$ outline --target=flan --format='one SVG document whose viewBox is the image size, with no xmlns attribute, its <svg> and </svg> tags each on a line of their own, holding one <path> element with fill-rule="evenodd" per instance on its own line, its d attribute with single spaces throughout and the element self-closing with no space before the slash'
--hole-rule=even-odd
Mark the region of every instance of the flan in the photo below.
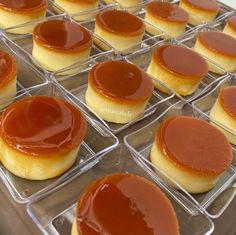
<svg viewBox="0 0 236 235">
<path fill-rule="evenodd" d="M 228 35 L 221 32 L 215 31 L 203 31 L 198 34 L 198 37 L 194 47 L 195 51 L 199 52 L 199 53 L 208 58 L 217 64 L 226 71 L 230 73 L 234 72 L 236 69 L 236 39 Z M 223 70 L 211 63 L 208 63 L 209 67 L 209 70 L 215 73 L 219 74 L 223 74 L 224 72 Z"/>
<path fill-rule="evenodd" d="M 70 66 L 79 61 L 83 62 L 89 57 L 91 49 L 92 43 L 92 37 L 88 30 L 76 23 L 72 22 L 68 20 L 62 20 L 56 19 L 54 20 L 48 20 L 43 22 L 39 24 L 34 28 L 33 35 L 33 46 L 32 55 L 43 68 L 49 71 L 53 72 Z"/>
<path fill-rule="evenodd" d="M 0 51 L 0 109 L 2 109 L 9 104 L 7 101 L 8 100 L 15 97 L 17 92 L 17 88 L 16 84 L 17 78 L 17 66 L 15 60 L 12 56 L 7 53 L 3 51 Z"/>
<path fill-rule="evenodd" d="M 4 29 L 29 22 L 33 20 L 36 20 L 42 18 L 46 15 L 47 5 L 47 1 L 45 0 L 22 0 L 18 1 L 12 0 L 0 0 L 0 28 Z M 26 34 L 32 32 L 32 27 L 34 26 L 27 26 L 23 27 L 20 27 L 13 30 L 10 30 L 11 33 L 20 34 Z"/>
<path fill-rule="evenodd" d="M 91 109 L 105 121 L 122 124 L 127 123 L 133 120 L 143 113 L 148 101 L 152 95 L 153 89 L 153 83 L 147 74 L 138 67 L 132 64 L 122 61 L 115 60 L 113 61 L 105 61 L 94 66 L 89 73 L 88 78 L 88 86 L 85 97 L 86 103 Z"/>
<path fill-rule="evenodd" d="M 76 18 L 74 19 L 81 21 L 88 20 L 94 17 L 94 13 L 93 13 L 89 11 L 93 11 L 98 7 L 99 1 L 100 0 L 54 0 L 55 3 L 64 10 L 71 15 L 75 14 L 78 15 L 72 18 Z"/>
<path fill-rule="evenodd" d="M 146 31 L 153 35 L 159 35 L 162 30 L 165 34 L 164 37 L 167 38 L 173 37 L 177 37 L 181 35 L 185 32 L 185 30 L 189 17 L 188 13 L 177 5 L 166 2 L 153 1 L 149 3 L 148 3 L 146 8 L 145 21 L 150 24 L 146 24 Z"/>
<path fill-rule="evenodd" d="M 231 145 L 225 136 L 217 128 L 206 122 L 192 117 L 182 116 L 178 116 L 167 119 L 162 123 L 157 132 L 154 143 L 151 150 L 150 158 L 152 162 L 156 167 L 164 172 L 187 191 L 191 193 L 203 193 L 208 191 L 214 187 L 222 174 L 225 172 L 230 165 L 233 157 Z"/>
<path fill-rule="evenodd" d="M 212 23 L 215 19 L 220 9 L 220 7 L 217 1 L 218 0 L 180 0 L 180 2 L 179 6 L 188 12 L 190 17 L 189 19 L 189 23 L 195 26 L 198 25 L 205 23 Z"/>
<path fill-rule="evenodd" d="M 117 3 L 122 7 L 127 8 L 127 10 L 133 13 L 136 12 L 142 8 L 143 7 L 138 6 L 144 1 L 142 0 L 105 0 L 103 1 L 107 4 L 112 4 Z"/>
<path fill-rule="evenodd" d="M 72 229 L 71 235 L 80 235 L 103 234 L 122 235 L 120 234 L 131 235 L 164 235 L 179 235 L 179 226 L 175 211 L 171 203 L 167 197 L 158 187 L 148 180 L 142 177 L 132 174 L 126 173 L 117 173 L 104 176 L 91 183 L 83 192 L 78 202 L 76 214 Z"/>
<path fill-rule="evenodd" d="M 191 94 L 195 92 L 198 87 L 200 82 L 206 75 L 208 71 L 207 63 L 204 58 L 197 53 L 190 49 L 179 45 L 165 44 L 156 48 L 153 53 L 152 58 L 147 71 L 150 75 L 159 80 L 178 94 L 182 96 L 186 96 Z M 167 89 L 158 82 L 154 82 L 155 87 L 165 93 L 170 93 Z"/>
<path fill-rule="evenodd" d="M 225 33 L 235 38 L 236 38 L 236 16 L 233 16 L 228 19 L 223 31 Z"/>
<path fill-rule="evenodd" d="M 226 131 L 222 128 L 220 126 L 216 125 L 216 127 L 219 127 L 221 131 L 225 134 L 228 139 L 232 144 L 236 145 L 236 86 L 230 86 L 224 88 L 220 91 L 219 95 L 213 107 L 210 112 L 210 119 L 217 122 L 221 124 L 230 130 L 230 131 L 235 134 L 231 134 L 230 132 Z"/>
<path fill-rule="evenodd" d="M 128 50 L 131 50 L 142 41 L 143 36 L 145 31 L 145 26 L 142 20 L 136 16 L 126 11 L 113 9 L 106 9 L 96 15 L 95 29 L 95 33 L 113 47 L 117 51 L 126 54 Z M 106 50 L 107 48 L 102 44 L 97 41 L 96 42 L 102 49 Z"/>
<path fill-rule="evenodd" d="M 58 176 L 70 168 L 76 160 L 80 145 L 87 132 L 87 122 L 81 111 L 68 102 L 59 98 L 43 96 L 38 96 L 34 97 L 30 97 L 19 100 L 7 107 L 1 116 L 0 121 L 0 147 L 1 151 L 0 160 L 4 167 L 12 173 L 19 177 L 31 180 L 43 180 Z"/>
</svg>

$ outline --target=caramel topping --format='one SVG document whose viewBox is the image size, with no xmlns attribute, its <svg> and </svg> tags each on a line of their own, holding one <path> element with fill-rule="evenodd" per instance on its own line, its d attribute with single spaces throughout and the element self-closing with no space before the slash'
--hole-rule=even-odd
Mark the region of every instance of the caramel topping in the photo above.
<svg viewBox="0 0 236 235">
<path fill-rule="evenodd" d="M 8 54 L 6 52 L 0 51 L 0 87 L 2 87 L 6 85 L 7 83 L 13 79 L 16 79 L 17 73 L 17 68 L 15 60 Z"/>
<path fill-rule="evenodd" d="M 179 116 L 167 120 L 161 125 L 157 133 L 157 144 L 162 150 L 166 157 L 179 166 L 198 173 L 208 175 L 216 175 L 225 171 L 231 163 L 232 159 L 232 151 L 230 143 L 224 135 L 218 129 L 206 122 L 195 118 L 184 116 Z"/>
<path fill-rule="evenodd" d="M 189 16 L 187 12 L 178 6 L 177 5 L 165 2 L 163 2 L 153 1 L 148 4 L 146 10 L 149 13 L 153 16 L 159 18 L 166 19 L 164 20 L 179 22 L 187 22 L 189 18 Z"/>
<path fill-rule="evenodd" d="M 34 29 L 33 34 L 34 40 L 38 42 L 44 46 L 50 49 L 57 50 L 65 52 L 63 53 L 70 52 L 68 53 L 82 51 L 92 46 L 92 37 L 90 33 L 84 28 L 78 24 L 71 22 L 67 20 L 48 20 L 37 25 Z"/>
<path fill-rule="evenodd" d="M 105 10 L 101 12 L 96 15 L 96 23 L 101 27 L 111 33 L 125 35 L 134 36 L 138 35 L 143 34 L 145 30 L 145 26 L 142 20 L 137 17 L 138 16 L 132 15 L 132 14 L 125 11 L 112 9 L 108 9 L 110 10 Z"/>
<path fill-rule="evenodd" d="M 107 61 L 98 64 L 93 67 L 90 72 L 88 77 L 89 83 L 96 91 L 102 95 L 112 99 L 124 102 L 124 101 L 129 102 L 144 101 L 149 98 L 152 94 L 153 89 L 154 89 L 152 81 L 146 73 L 136 66 L 132 64 L 122 61 Z"/>
<path fill-rule="evenodd" d="M 45 8 L 46 11 L 47 5 L 47 1 L 45 0 L 9 0 L 0 0 L 0 8 L 4 8 L 5 10 L 14 11 L 35 11 L 40 10 L 43 8 Z"/>
<path fill-rule="evenodd" d="M 219 96 L 220 98 L 219 100 L 222 106 L 222 108 L 234 118 L 236 118 L 236 86 L 229 86 L 231 87 L 227 87 L 223 89 L 222 89 Z"/>
<path fill-rule="evenodd" d="M 156 186 L 144 178 L 131 174 L 123 174 L 119 174 L 107 175 L 93 182 L 85 191 L 80 198 L 77 209 L 77 224 L 78 234 L 83 235 L 99 235 L 103 234 L 122 235 L 173 235 L 178 235 L 178 222 L 173 208 L 170 202 L 163 192 Z"/>
<path fill-rule="evenodd" d="M 177 73 L 183 76 L 190 76 L 193 78 L 200 78 L 204 77 L 207 73 L 208 71 L 208 67 L 207 63 L 204 58 L 194 51 L 185 47 L 177 45 L 167 45 L 169 44 L 158 47 L 157 49 L 156 49 L 153 55 L 155 63 L 159 64 L 171 72 Z"/>
<path fill-rule="evenodd" d="M 23 153 L 39 157 L 65 153 L 77 147 L 81 142 L 87 131 L 87 124 L 86 120 L 80 111 L 76 107 L 64 100 L 54 97 L 39 96 L 37 97 L 30 97 L 22 99 L 12 104 L 4 111 L 1 117 L 0 134 L 5 143 Z"/>
<path fill-rule="evenodd" d="M 229 25 L 233 28 L 231 29 L 234 29 L 236 32 L 236 16 L 232 16 L 234 17 L 230 17 L 228 20 Z"/>
<path fill-rule="evenodd" d="M 212 11 L 217 11 L 219 10 L 219 6 L 216 0 L 181 0 L 189 4 L 191 7 L 196 8 L 203 10 Z"/>
<path fill-rule="evenodd" d="M 202 31 L 204 32 L 200 32 L 198 37 L 202 44 L 204 44 L 206 47 L 214 52 L 223 54 L 229 56 L 236 57 L 236 39 L 228 35 L 221 32 L 211 31 Z"/>
</svg>

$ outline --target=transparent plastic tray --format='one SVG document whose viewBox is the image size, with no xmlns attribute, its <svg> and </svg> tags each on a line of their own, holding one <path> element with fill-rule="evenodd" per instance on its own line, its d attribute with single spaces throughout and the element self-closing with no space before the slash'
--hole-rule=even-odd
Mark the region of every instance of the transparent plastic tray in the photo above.
<svg viewBox="0 0 236 235">
<path fill-rule="evenodd" d="M 8 171 L 4 166 L 0 165 L 0 175 L 3 181 L 4 182 L 13 198 L 19 203 L 25 203 L 31 200 L 36 197 L 36 196 L 54 188 L 56 185 L 61 184 L 65 181 L 69 179 L 74 173 L 79 172 L 81 168 L 85 167 L 91 159 L 96 159 L 97 156 L 115 147 L 118 143 L 118 139 L 112 134 L 107 130 L 100 125 L 95 121 L 86 117 L 89 125 L 88 132 L 86 136 L 82 142 L 75 164 L 66 172 L 59 176 L 48 180 L 37 181 L 33 181 L 21 178 L 16 176 Z M 40 95 L 47 96 L 54 96 L 63 98 L 67 100 L 75 105 L 79 107 L 80 102 L 74 99 L 60 89 L 53 83 L 49 83 L 49 84 L 33 89 L 17 97 L 20 99 L 26 96 L 36 96 Z"/>
<path fill-rule="evenodd" d="M 192 103 L 195 108 L 203 115 L 204 115 L 209 119 L 210 119 L 209 116 L 210 112 L 213 107 L 221 89 L 228 86 L 236 86 L 236 76 L 233 76 L 229 78 L 224 80 L 218 84 L 215 88 L 208 93 L 202 97 L 198 99 Z M 214 120 L 210 120 L 213 122 L 224 129 L 233 136 L 236 136 L 236 132 L 233 131 L 222 124 Z M 236 145 L 234 145 L 233 146 L 236 150 Z M 236 166 L 236 161 L 235 163 L 235 168 Z"/>
<path fill-rule="evenodd" d="M 158 105 L 163 102 L 169 100 L 174 97 L 174 93 L 166 94 L 161 92 L 157 90 L 154 91 L 152 96 L 149 101 L 144 112 L 134 120 L 126 124 L 118 124 L 105 121 L 91 109 L 86 105 L 85 100 L 85 94 L 87 89 L 88 81 L 88 74 L 90 70 L 95 64 L 108 60 L 112 60 L 115 58 L 111 55 L 104 55 L 106 56 L 101 56 L 91 60 L 88 66 L 86 66 L 90 68 L 85 71 L 76 74 L 68 75 L 64 75 L 64 70 L 61 71 L 52 75 L 52 79 L 56 81 L 64 88 L 71 93 L 74 97 L 80 101 L 83 105 L 82 109 L 91 117 L 97 120 L 112 132 L 114 133 L 118 133 L 135 123 L 154 113 Z M 72 74 L 69 72 L 67 71 L 67 74 Z M 70 68 L 74 71 L 73 67 Z"/>
<path fill-rule="evenodd" d="M 209 121 L 206 116 L 203 115 L 195 109 L 190 104 L 186 104 L 181 108 L 177 105 L 173 105 L 168 108 L 168 104 L 162 103 L 163 107 L 159 108 L 157 111 L 157 118 L 149 124 L 137 131 L 126 136 L 124 139 L 125 144 L 131 149 L 135 156 L 142 158 L 143 162 L 148 164 L 153 173 L 161 174 L 170 179 L 173 183 L 177 189 L 172 188 L 174 187 L 168 186 L 168 187 L 175 197 L 176 197 L 193 213 L 192 206 L 193 204 L 197 206 L 205 211 L 209 217 L 214 218 L 218 218 L 224 211 L 230 203 L 234 197 L 236 192 L 236 186 L 235 188 L 236 178 L 236 171 L 235 167 L 236 151 L 233 149 L 233 164 L 223 173 L 215 187 L 208 192 L 199 194 L 190 194 L 185 190 L 166 174 L 156 167 L 151 163 L 149 157 L 151 148 L 154 141 L 156 132 L 162 122 L 168 118 L 181 115 L 187 116 L 191 116 L 202 120 Z"/>
<path fill-rule="evenodd" d="M 186 37 L 183 37 L 181 42 L 175 39 L 168 39 L 157 42 L 156 43 L 154 39 L 149 39 L 153 41 L 150 44 L 150 42 L 146 44 L 143 48 L 137 51 L 131 55 L 127 55 L 124 59 L 129 62 L 135 64 L 145 70 L 146 72 L 152 58 L 153 51 L 158 47 L 165 44 L 169 44 L 186 46 L 191 48 L 196 35 L 195 31 L 194 33 L 186 34 Z M 216 83 L 224 79 L 229 76 L 226 72 L 213 62 L 206 58 L 205 58 L 207 61 L 216 67 L 220 70 L 222 70 L 223 75 L 219 75 L 211 72 L 209 71 L 208 73 L 200 83 L 197 89 L 193 94 L 186 96 L 182 96 L 178 94 L 170 88 L 169 89 L 174 93 L 181 99 L 186 102 L 190 102 L 207 92 Z M 158 78 L 154 78 L 152 79 L 158 80 Z"/>
<path fill-rule="evenodd" d="M 229 12 L 229 13 L 224 15 L 224 17 L 222 17 L 222 19 L 213 23 L 212 26 L 213 27 L 217 28 L 218 30 L 223 31 L 224 28 L 226 24 L 228 19 L 233 16 L 236 16 L 236 11 L 234 10 L 233 12 Z"/>
<path fill-rule="evenodd" d="M 181 235 L 197 235 L 202 234 L 208 235 L 213 232 L 214 226 L 211 220 L 196 208 L 195 208 L 197 212 L 195 216 L 191 216 L 177 201 L 176 198 L 172 198 L 166 188 L 162 184 L 138 159 L 133 157 L 128 149 L 123 145 L 119 145 L 118 147 L 104 155 L 90 165 L 88 169 L 83 169 L 68 183 L 62 187 L 58 187 L 53 190 L 53 192 L 42 197 L 37 200 L 33 201 L 27 205 L 27 210 L 32 219 L 44 234 L 57 235 L 70 235 L 71 227 L 75 216 L 76 204 L 83 190 L 93 181 L 98 178 L 108 174 L 123 172 L 124 173 L 132 173 L 146 178 L 159 186 L 171 201 L 176 213 L 179 222 Z"/>
</svg>

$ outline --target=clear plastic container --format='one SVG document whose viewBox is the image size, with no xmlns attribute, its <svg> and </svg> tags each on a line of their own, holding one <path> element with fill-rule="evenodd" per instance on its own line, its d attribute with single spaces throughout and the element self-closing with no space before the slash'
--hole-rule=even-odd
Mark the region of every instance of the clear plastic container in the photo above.
<svg viewBox="0 0 236 235">
<path fill-rule="evenodd" d="M 102 156 L 91 164 L 87 170 L 82 170 L 75 175 L 71 181 L 61 187 L 54 188 L 53 192 L 33 201 L 27 205 L 27 211 L 33 220 L 43 233 L 53 235 L 70 235 L 71 227 L 75 216 L 76 204 L 82 192 L 86 187 L 90 183 L 96 179 L 105 175 L 115 173 L 132 173 L 146 178 L 159 186 L 171 201 L 176 213 L 179 222 L 181 235 L 204 235 L 208 235 L 213 232 L 214 226 L 211 220 L 204 214 L 195 207 L 196 213 L 194 216 L 190 214 L 179 204 L 178 199 L 169 194 L 168 190 L 149 170 L 138 158 L 133 157 L 129 150 L 123 145 L 119 145 L 118 147 Z"/>
</svg>

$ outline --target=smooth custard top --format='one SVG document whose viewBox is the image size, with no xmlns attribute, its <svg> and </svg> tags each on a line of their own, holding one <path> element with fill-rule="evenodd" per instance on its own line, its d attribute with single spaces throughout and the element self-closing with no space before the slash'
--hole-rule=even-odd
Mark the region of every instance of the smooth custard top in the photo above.
<svg viewBox="0 0 236 235">
<path fill-rule="evenodd" d="M 179 235 L 178 222 L 173 208 L 170 202 L 163 192 L 159 188 L 149 181 L 142 177 L 131 174 L 119 174 L 107 175 L 97 180 L 88 186 L 82 195 L 78 203 L 77 212 L 77 224 L 78 234 L 83 235 L 98 235 L 102 234 L 123 235 L 161 235 L 165 234 L 172 235 Z"/>
<path fill-rule="evenodd" d="M 145 30 L 145 26 L 142 20 L 140 19 L 136 16 L 126 11 L 119 10 L 113 9 L 108 9 L 110 10 L 105 10 L 101 12 L 96 15 L 96 21 L 97 25 L 108 32 L 120 35 L 135 36 L 143 34 Z"/>
<path fill-rule="evenodd" d="M 228 20 L 228 24 L 232 27 L 231 28 L 236 31 L 236 16 L 232 16 L 234 17 L 230 17 Z"/>
<path fill-rule="evenodd" d="M 87 131 L 87 123 L 85 118 L 81 112 L 75 106 L 64 100 L 54 97 L 41 96 L 35 97 L 28 97 L 15 102 L 6 109 L 3 113 L 0 120 L 0 136 L 5 143 L 11 147 L 23 153 L 39 157 L 45 156 L 45 157 L 53 155 L 66 153 L 76 148 L 85 136 Z"/>
<path fill-rule="evenodd" d="M 174 162 L 177 166 L 182 167 L 187 170 L 206 175 L 216 175 L 222 173 L 230 166 L 232 159 L 232 148 L 229 142 L 222 132 L 221 132 L 215 127 L 204 121 L 195 118 L 184 116 L 176 116 L 165 121 L 160 127 L 157 133 L 156 144 L 160 147 L 167 158 Z"/>
<path fill-rule="evenodd" d="M 173 45 L 167 44 L 159 47 L 155 50 L 153 55 L 154 61 L 155 63 L 159 64 L 166 69 L 173 73 L 175 73 L 179 74 L 183 76 L 195 78 L 200 78 L 204 77 L 207 73 L 208 71 L 208 67 L 207 63 L 203 57 L 199 54 L 192 50 L 182 46 L 178 45 Z"/>
<path fill-rule="evenodd" d="M 94 88 L 96 92 L 111 99 L 118 101 L 124 102 L 131 102 L 144 101 L 150 97 L 154 88 L 152 80 L 149 78 L 148 74 L 143 71 L 135 65 L 122 61 L 115 60 L 113 61 L 108 61 L 100 63 L 94 66 L 89 73 L 88 79 L 89 84 Z"/>
<path fill-rule="evenodd" d="M 165 2 L 163 2 L 153 1 L 148 4 L 146 8 L 146 11 L 154 17 L 159 18 L 161 18 L 170 21 L 184 23 L 188 21 L 189 17 L 188 13 L 177 5 Z"/>
<path fill-rule="evenodd" d="M 34 28 L 33 35 L 34 40 L 43 46 L 52 50 L 61 51 L 65 53 L 67 52 L 70 53 L 82 51 L 91 47 L 92 43 L 92 37 L 90 33 L 84 28 L 78 24 L 67 20 L 49 20 L 43 22 L 39 24 Z"/>
<path fill-rule="evenodd" d="M 200 32 L 198 37 L 201 43 L 207 47 L 208 49 L 213 51 L 214 52 L 228 56 L 235 57 L 236 57 L 236 39 L 224 33 L 215 31 L 204 31 Z"/>
<path fill-rule="evenodd" d="M 219 100 L 222 106 L 222 108 L 234 118 L 236 119 L 236 86 L 231 86 L 227 87 L 224 87 L 226 88 L 222 89 L 219 96 L 220 98 Z"/>
<path fill-rule="evenodd" d="M 220 7 L 219 6 L 219 5 L 216 0 L 181 0 L 186 3 L 190 6 L 194 8 L 196 8 L 207 11 L 218 11 Z"/>
<path fill-rule="evenodd" d="M 14 58 L 7 53 L 3 51 L 0 51 L 0 88 L 5 86 L 7 83 L 13 79 L 16 79 L 17 71 L 17 66 L 15 61 Z"/>
</svg>

